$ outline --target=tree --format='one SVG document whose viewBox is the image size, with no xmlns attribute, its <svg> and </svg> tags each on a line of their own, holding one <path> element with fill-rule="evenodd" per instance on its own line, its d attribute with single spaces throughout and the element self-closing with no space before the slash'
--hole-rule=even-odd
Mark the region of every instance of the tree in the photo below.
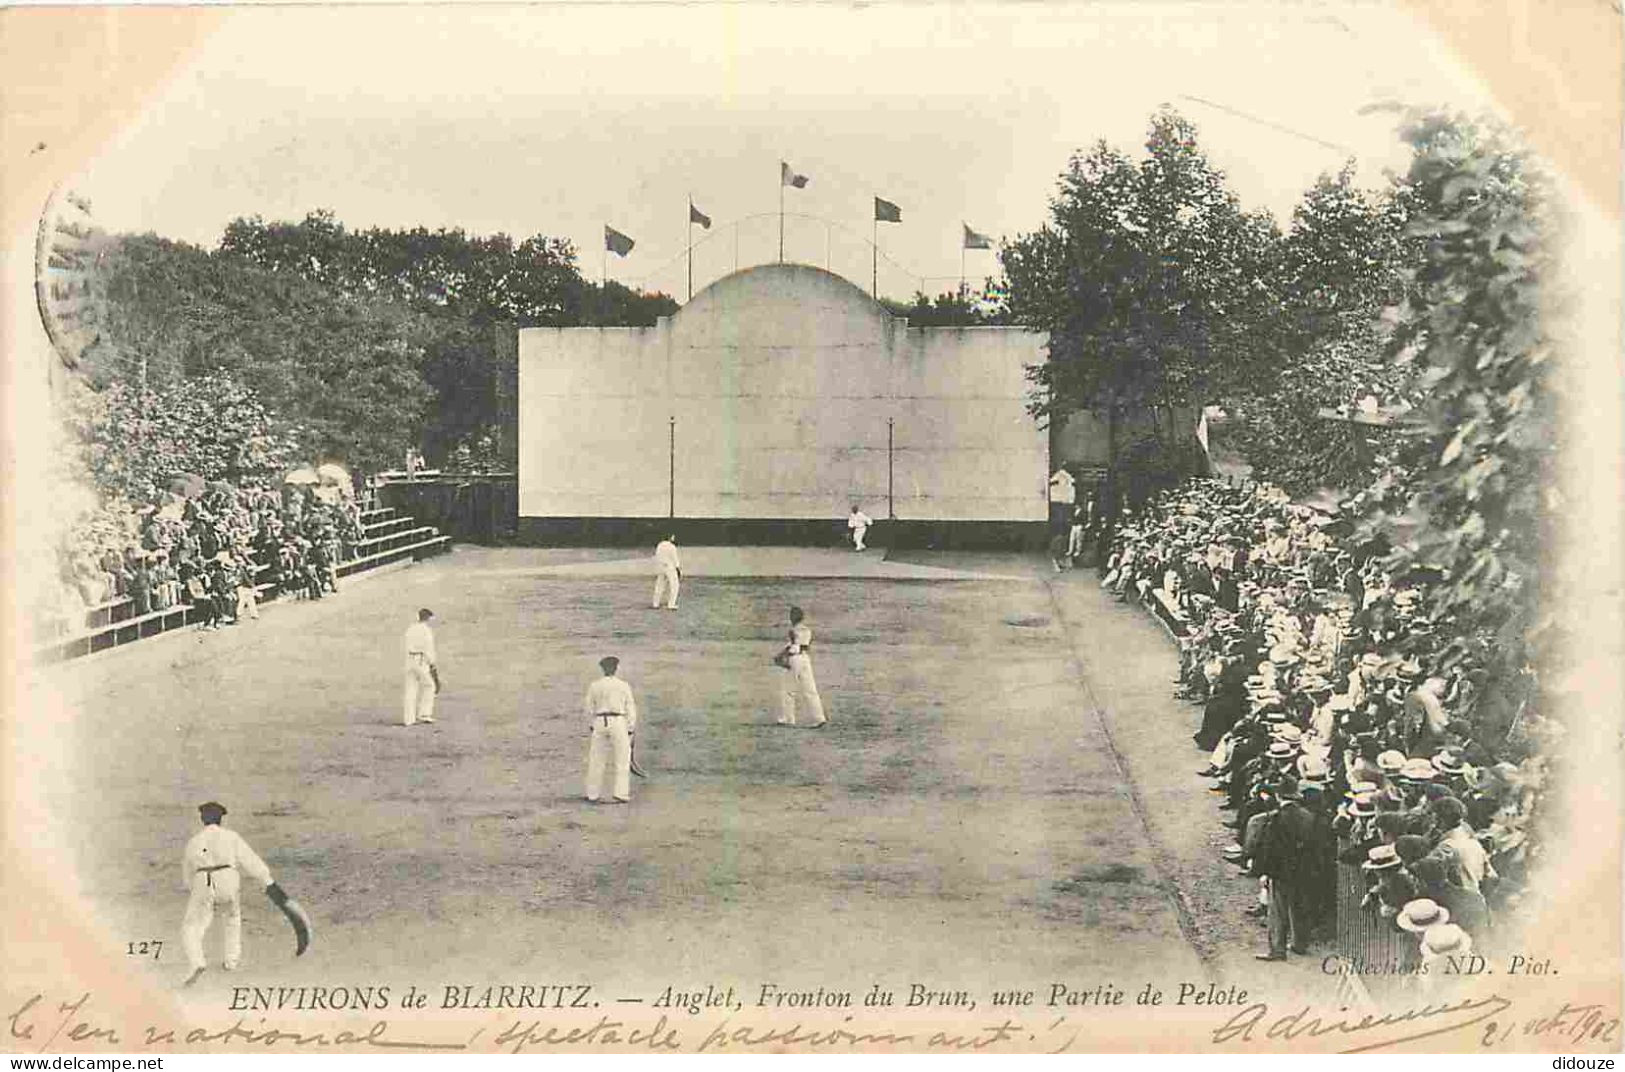
<svg viewBox="0 0 1625 1072">
<path fill-rule="evenodd" d="M 640 293 L 614 281 L 600 286 L 586 281 L 577 269 L 575 248 L 566 240 L 536 235 L 515 244 L 508 235 L 470 236 L 460 229 L 348 230 L 328 211 L 317 209 L 297 224 L 242 217 L 227 226 L 220 253 L 281 274 L 298 277 L 362 303 L 390 302 L 419 313 L 424 376 L 436 395 L 421 430 L 420 443 L 430 464 L 442 464 L 453 448 L 489 436 L 505 444 L 514 438 L 500 433 L 515 418 L 502 401 L 517 380 L 517 353 L 513 336 L 516 328 L 534 326 L 649 326 L 678 308 L 669 295 Z"/>
<path fill-rule="evenodd" d="M 1352 409 L 1369 395 L 1386 407 L 1412 404 L 1419 398 L 1412 369 L 1387 362 L 1384 352 L 1390 330 L 1382 314 L 1404 296 L 1407 268 L 1414 265 L 1416 243 L 1405 235 L 1406 196 L 1400 191 L 1377 196 L 1354 187 L 1351 166 L 1334 175 L 1322 175 L 1295 210 L 1291 228 L 1277 245 L 1270 285 L 1279 307 L 1260 319 L 1252 338 L 1255 359 L 1240 365 L 1224 390 L 1223 403 L 1235 421 L 1231 435 L 1252 466 L 1254 477 L 1301 495 L 1323 487 L 1354 488 L 1365 486 L 1390 460 L 1397 441 L 1391 432 L 1370 432 L 1319 417 L 1322 408 Z M 1377 440 L 1377 449 L 1366 451 L 1356 448 L 1355 436 Z"/>
<path fill-rule="evenodd" d="M 1443 665 L 1478 667 L 1485 677 L 1476 714 L 1481 732 L 1495 745 L 1520 721 L 1526 730 L 1537 720 L 1541 701 L 1536 666 L 1549 665 L 1556 633 L 1551 608 L 1543 602 L 1542 547 L 1551 545 L 1554 508 L 1544 500 L 1562 438 L 1548 376 L 1552 346 L 1543 323 L 1544 277 L 1550 270 L 1551 209 L 1545 179 L 1505 134 L 1451 115 L 1428 114 L 1409 117 L 1402 130 L 1415 152 L 1403 189 L 1409 204 L 1408 232 L 1422 244 L 1392 346 L 1400 362 L 1415 365 L 1427 396 L 1420 410 L 1426 432 L 1402 450 L 1394 472 L 1384 475 L 1361 497 L 1366 535 L 1391 534 L 1402 525 L 1414 535 L 1396 538 L 1390 567 L 1397 572 L 1421 566 L 1441 571 L 1444 581 L 1427 589 L 1428 612 L 1437 620 L 1454 623 Z"/>
<path fill-rule="evenodd" d="M 956 327 L 993 326 L 1009 323 L 1008 313 L 1001 307 L 989 307 L 965 294 L 946 290 L 932 299 L 922 292 L 916 292 L 911 305 L 882 298 L 881 303 L 891 315 L 907 319 L 910 327 Z"/>
<path fill-rule="evenodd" d="M 1028 409 L 1044 423 L 1081 409 L 1105 413 L 1113 458 L 1119 449 L 1119 417 L 1128 410 L 1168 416 L 1167 445 L 1177 445 L 1172 409 L 1206 401 L 1218 385 L 1252 357 L 1251 336 L 1273 297 L 1266 282 L 1278 231 L 1267 215 L 1246 213 L 1197 144 L 1195 127 L 1166 109 L 1152 118 L 1144 159 L 1137 163 L 1102 142 L 1086 155 L 1074 156 L 1050 205 L 1050 223 L 1005 245 L 1001 252 L 1011 316 L 1017 323 L 1049 333 L 1048 361 L 1027 370 L 1035 390 Z"/>
<path fill-rule="evenodd" d="M 69 426 L 76 435 L 85 468 L 105 496 L 134 503 L 153 503 L 177 473 L 194 473 L 206 479 L 238 482 L 248 478 L 275 479 L 302 455 L 301 429 L 274 418 L 256 392 L 230 374 L 216 373 L 145 389 L 136 384 L 116 383 L 98 392 L 84 384 L 71 396 L 67 411 Z"/>
</svg>

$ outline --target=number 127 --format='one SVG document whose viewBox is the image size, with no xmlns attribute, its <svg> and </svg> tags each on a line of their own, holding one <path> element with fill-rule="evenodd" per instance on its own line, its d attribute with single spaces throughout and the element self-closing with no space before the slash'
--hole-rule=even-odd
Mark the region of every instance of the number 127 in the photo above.
<svg viewBox="0 0 1625 1072">
<path fill-rule="evenodd" d="M 135 956 L 145 956 L 150 954 L 155 960 L 159 958 L 163 944 L 162 940 L 151 940 L 147 941 L 131 942 L 127 943 L 126 955 Z"/>
</svg>

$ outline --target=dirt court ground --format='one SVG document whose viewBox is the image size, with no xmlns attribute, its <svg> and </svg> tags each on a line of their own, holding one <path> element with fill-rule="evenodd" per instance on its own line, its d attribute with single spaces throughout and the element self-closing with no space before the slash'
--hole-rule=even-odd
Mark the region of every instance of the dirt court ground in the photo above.
<svg viewBox="0 0 1625 1072">
<path fill-rule="evenodd" d="M 218 1004 L 230 985 L 586 983 L 648 997 L 665 984 L 932 985 L 973 989 L 1219 978 L 1242 967 L 1262 935 L 1238 917 L 1250 890 L 1213 855 L 1222 840 L 1188 740 L 1190 709 L 1167 698 L 1173 652 L 1144 613 L 1109 601 L 1085 571 L 1057 576 L 1021 556 L 917 555 L 904 562 L 834 551 L 686 548 L 681 610 L 650 610 L 650 563 L 624 551 L 468 550 L 347 586 L 336 598 L 271 607 L 258 623 L 156 639 L 59 668 L 52 679 L 75 710 L 71 751 L 46 780 L 53 814 L 75 819 L 80 884 L 117 939 L 164 938 L 164 956 L 137 969 L 172 987 L 182 975 L 180 850 L 197 825 L 195 804 L 213 797 L 315 920 L 316 944 L 295 962 L 286 925 L 258 893 L 244 893 L 245 963 L 235 975 L 212 970 L 188 996 Z M 649 772 L 628 807 L 592 807 L 581 801 L 587 729 L 580 698 L 605 653 L 618 654 L 641 708 L 638 756 Z M 806 608 L 816 635 L 814 667 L 831 722 L 821 731 L 775 727 L 780 672 L 769 665 L 793 602 Z M 401 727 L 401 634 L 419 605 L 434 608 L 444 685 L 434 726 Z"/>
</svg>

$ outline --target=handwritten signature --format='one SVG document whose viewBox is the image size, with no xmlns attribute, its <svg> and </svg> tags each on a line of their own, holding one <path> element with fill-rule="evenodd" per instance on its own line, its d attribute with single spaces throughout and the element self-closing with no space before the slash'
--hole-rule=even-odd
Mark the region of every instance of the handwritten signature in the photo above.
<svg viewBox="0 0 1625 1072">
<path fill-rule="evenodd" d="M 1365 1014 L 1353 1019 L 1343 1016 L 1324 1017 L 1306 1005 L 1296 1011 L 1272 1019 L 1270 1005 L 1257 1002 L 1238 1011 L 1212 1033 L 1213 1044 L 1252 1043 L 1262 1040 L 1291 1042 L 1300 1038 L 1319 1038 L 1329 1035 L 1364 1036 L 1361 1043 L 1341 1052 L 1357 1053 L 1386 1048 L 1458 1031 L 1500 1016 L 1513 1006 L 1511 1001 L 1496 994 L 1488 997 L 1451 1003 L 1422 1005 L 1394 1012 Z M 1409 1032 L 1374 1038 L 1369 1036 L 1397 1028 Z M 1422 1030 L 1408 1031 L 1420 1025 Z"/>
<path fill-rule="evenodd" d="M 1498 994 L 1450 1003 L 1425 1004 L 1392 1012 L 1364 1014 L 1357 1017 L 1338 1015 L 1328 1017 L 1307 1006 L 1276 1017 L 1266 1003 L 1256 1003 L 1239 1010 L 1211 1033 L 1214 1045 L 1255 1044 L 1261 1041 L 1285 1042 L 1336 1035 L 1356 1042 L 1343 1053 L 1370 1052 L 1478 1027 L 1477 1042 L 1482 1049 L 1502 1045 L 1515 1038 L 1530 1040 L 1561 1036 L 1572 1045 L 1593 1042 L 1612 1044 L 1618 1036 L 1621 1021 L 1598 1004 L 1574 1005 L 1564 1001 L 1555 1011 L 1519 1021 L 1509 1014 L 1514 1002 Z"/>
</svg>

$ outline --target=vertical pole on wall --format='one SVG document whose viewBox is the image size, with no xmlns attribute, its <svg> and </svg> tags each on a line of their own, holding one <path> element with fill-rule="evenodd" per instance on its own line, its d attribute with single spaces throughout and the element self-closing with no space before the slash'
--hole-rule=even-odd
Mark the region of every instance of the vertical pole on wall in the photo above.
<svg viewBox="0 0 1625 1072">
<path fill-rule="evenodd" d="M 783 264 L 784 256 L 784 183 L 781 178 L 779 189 L 779 237 L 778 262 Z"/>
<path fill-rule="evenodd" d="M 669 419 L 669 471 L 668 488 L 669 492 L 668 517 L 675 519 L 675 418 L 673 414 Z"/>
<path fill-rule="evenodd" d="M 872 225 L 872 298 L 878 300 L 877 284 L 878 272 L 878 222 L 874 221 Z"/>
<path fill-rule="evenodd" d="M 692 192 L 688 197 L 687 240 L 687 297 L 685 301 L 692 301 L 692 258 L 693 242 L 692 237 L 693 215 Z"/>
<path fill-rule="evenodd" d="M 888 490 L 887 494 L 888 500 L 888 519 L 895 519 L 894 490 L 894 468 L 893 464 L 894 448 L 894 418 L 888 417 Z"/>
</svg>

